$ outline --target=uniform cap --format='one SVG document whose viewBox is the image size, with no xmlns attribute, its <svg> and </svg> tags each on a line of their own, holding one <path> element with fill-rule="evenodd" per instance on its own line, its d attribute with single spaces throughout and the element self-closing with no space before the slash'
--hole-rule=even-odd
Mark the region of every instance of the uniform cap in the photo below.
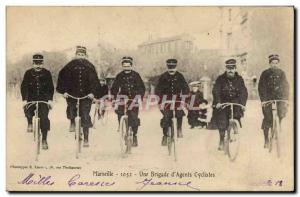
<svg viewBox="0 0 300 197">
<path fill-rule="evenodd" d="M 122 65 L 124 63 L 128 63 L 132 64 L 133 60 L 133 58 L 128 56 L 126 56 L 122 58 Z"/>
<path fill-rule="evenodd" d="M 44 55 L 38 54 L 34 54 L 33 57 L 33 63 L 38 64 L 42 64 L 44 59 L 43 56 Z"/>
<path fill-rule="evenodd" d="M 226 67 L 229 68 L 235 68 L 236 66 L 236 60 L 234 59 L 227 59 L 229 60 L 225 61 Z"/>
<path fill-rule="evenodd" d="M 166 61 L 167 67 L 171 69 L 176 67 L 177 65 L 177 60 L 175 59 L 169 59 Z"/>
<path fill-rule="evenodd" d="M 279 55 L 275 54 L 271 54 L 270 56 L 269 54 L 269 62 L 273 60 L 278 60 L 279 62 L 280 58 L 279 60 Z"/>
<path fill-rule="evenodd" d="M 76 46 L 76 54 L 79 53 L 87 54 L 86 53 L 86 47 L 82 46 Z"/>
</svg>

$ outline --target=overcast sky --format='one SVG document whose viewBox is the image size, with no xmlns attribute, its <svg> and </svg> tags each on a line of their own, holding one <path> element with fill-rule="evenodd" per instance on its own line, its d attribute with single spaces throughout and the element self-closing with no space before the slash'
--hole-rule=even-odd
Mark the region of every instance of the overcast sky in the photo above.
<svg viewBox="0 0 300 197">
<path fill-rule="evenodd" d="M 16 61 L 25 54 L 42 51 L 61 50 L 69 48 L 81 44 L 90 47 L 96 46 L 100 34 L 100 38 L 118 48 L 129 49 L 134 49 L 139 44 L 147 40 L 150 33 L 153 38 L 173 36 L 183 33 L 188 33 L 192 35 L 196 38 L 196 43 L 199 48 L 217 48 L 219 43 L 218 24 L 219 26 L 220 13 L 217 7 L 135 7 L 37 7 L 7 7 L 7 56 L 9 61 Z"/>
</svg>

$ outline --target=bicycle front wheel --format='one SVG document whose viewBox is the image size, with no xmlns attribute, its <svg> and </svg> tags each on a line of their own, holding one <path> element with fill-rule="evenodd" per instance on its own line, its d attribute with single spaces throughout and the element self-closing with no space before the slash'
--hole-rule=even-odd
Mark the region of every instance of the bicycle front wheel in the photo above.
<svg viewBox="0 0 300 197">
<path fill-rule="evenodd" d="M 278 117 L 277 117 L 274 123 L 275 123 L 274 128 L 274 137 L 276 142 L 277 156 L 279 159 L 281 155 L 280 143 L 280 139 L 281 141 L 279 129 L 280 128 L 279 121 Z"/>
<path fill-rule="evenodd" d="M 238 123 L 236 120 L 232 120 L 229 122 L 229 126 L 227 132 L 227 140 L 226 138 L 227 144 L 226 146 L 227 150 L 228 156 L 230 160 L 231 161 L 235 161 L 236 157 L 237 158 L 239 151 L 240 141 L 239 136 Z"/>
<path fill-rule="evenodd" d="M 34 128 L 35 144 L 35 158 L 36 156 L 35 160 L 38 161 L 38 156 L 40 153 L 40 118 L 35 118 L 34 121 Z"/>
<path fill-rule="evenodd" d="M 79 153 L 81 152 L 81 140 L 82 142 L 81 135 L 81 121 L 80 117 L 76 117 L 75 120 L 75 126 L 76 124 L 75 131 L 75 138 L 76 144 L 75 142 L 76 155 L 76 159 L 80 158 L 79 157 Z"/>
<path fill-rule="evenodd" d="M 174 150 L 176 149 L 173 149 L 174 143 L 174 128 L 173 119 L 171 123 L 172 124 L 168 127 L 167 140 L 168 153 L 170 157 L 172 154 L 172 149 Z"/>
<path fill-rule="evenodd" d="M 126 143 L 127 139 L 125 138 L 127 138 L 126 134 L 127 134 L 129 128 L 128 127 L 128 118 L 126 116 L 122 116 L 120 122 L 120 144 L 121 154 L 125 154 L 126 152 Z"/>
</svg>

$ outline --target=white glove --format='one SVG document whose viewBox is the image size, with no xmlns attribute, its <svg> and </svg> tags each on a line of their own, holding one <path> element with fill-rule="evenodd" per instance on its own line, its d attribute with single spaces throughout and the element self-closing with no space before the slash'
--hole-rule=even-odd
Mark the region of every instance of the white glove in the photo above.
<svg viewBox="0 0 300 197">
<path fill-rule="evenodd" d="M 27 100 L 24 100 L 22 103 L 22 107 L 24 108 L 27 104 Z"/>
<path fill-rule="evenodd" d="M 91 92 L 89 95 L 88 93 L 88 98 L 93 99 L 94 99 L 94 96 Z"/>
<path fill-rule="evenodd" d="M 217 103 L 216 107 L 217 109 L 221 108 L 221 104 L 219 103 Z"/>
<path fill-rule="evenodd" d="M 50 109 L 54 108 L 53 107 L 53 104 L 52 100 L 48 100 L 48 104 Z"/>
<path fill-rule="evenodd" d="M 68 93 L 65 92 L 63 95 L 64 98 L 68 98 Z"/>
</svg>

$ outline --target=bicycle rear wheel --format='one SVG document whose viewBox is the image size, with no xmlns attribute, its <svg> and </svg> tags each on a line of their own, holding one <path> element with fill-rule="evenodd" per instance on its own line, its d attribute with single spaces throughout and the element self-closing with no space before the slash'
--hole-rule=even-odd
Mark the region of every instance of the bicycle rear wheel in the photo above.
<svg viewBox="0 0 300 197">
<path fill-rule="evenodd" d="M 239 151 L 240 141 L 239 137 L 238 124 L 236 120 L 230 120 L 229 125 L 227 132 L 227 146 L 227 150 L 228 156 L 230 160 L 231 161 L 235 161 L 236 157 L 237 158 Z"/>
</svg>

